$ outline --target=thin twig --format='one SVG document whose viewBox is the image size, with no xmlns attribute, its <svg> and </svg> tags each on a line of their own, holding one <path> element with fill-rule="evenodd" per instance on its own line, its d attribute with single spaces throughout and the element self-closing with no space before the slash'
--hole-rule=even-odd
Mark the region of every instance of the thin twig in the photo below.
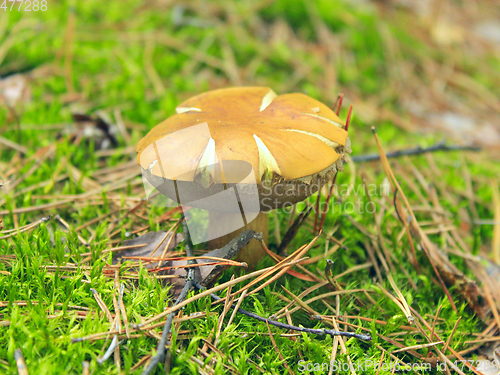
<svg viewBox="0 0 500 375">
<path fill-rule="evenodd" d="M 337 336 L 354 337 L 364 341 L 369 341 L 372 339 L 370 335 L 360 334 L 349 332 L 326 329 L 315 329 L 295 326 L 283 323 L 265 318 L 251 312 L 245 310 L 241 308 L 237 308 L 237 312 L 250 317 L 259 321 L 267 323 L 283 329 L 293 330 L 298 332 L 313 333 L 311 334 L 324 335 Z M 212 300 L 216 301 L 223 300 L 216 295 L 212 293 L 211 296 Z M 195 287 L 200 290 L 205 289 L 199 284 L 195 282 Z M 231 307 L 236 308 L 237 306 L 233 304 Z"/>
<path fill-rule="evenodd" d="M 386 156 L 388 158 L 394 158 L 403 156 L 408 155 L 418 155 L 432 152 L 443 151 L 463 151 L 463 150 L 476 152 L 481 150 L 481 148 L 476 146 L 471 145 L 461 146 L 447 146 L 444 142 L 440 142 L 436 144 L 427 148 L 423 148 L 420 146 L 414 148 L 395 151 L 387 153 Z M 365 154 L 367 155 L 351 156 L 353 162 L 367 162 L 371 161 L 380 160 L 380 154 Z"/>
<path fill-rule="evenodd" d="M 277 253 L 279 255 L 283 255 L 286 249 L 290 243 L 296 235 L 298 231 L 310 213 L 314 206 L 307 206 L 301 213 L 294 221 L 291 227 L 289 228 L 279 246 Z"/>
</svg>

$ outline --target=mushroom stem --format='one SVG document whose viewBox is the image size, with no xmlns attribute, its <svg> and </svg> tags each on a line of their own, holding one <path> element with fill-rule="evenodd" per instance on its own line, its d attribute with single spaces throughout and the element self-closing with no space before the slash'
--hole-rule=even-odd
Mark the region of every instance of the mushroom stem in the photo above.
<svg viewBox="0 0 500 375">
<path fill-rule="evenodd" d="M 268 217 L 267 213 L 260 212 L 255 219 L 243 227 L 235 231 L 220 237 L 212 239 L 208 243 L 209 249 L 214 249 L 221 248 L 229 243 L 233 239 L 244 231 L 251 229 L 257 233 L 260 232 L 263 234 L 263 239 L 266 244 L 268 241 Z M 257 264 L 266 254 L 258 240 L 253 240 L 238 253 L 236 260 L 247 263 L 250 270 L 255 269 Z M 231 227 L 235 220 L 241 220 L 241 214 L 239 213 L 232 214 L 209 211 L 209 227 L 208 229 L 210 234 L 220 231 L 221 227 L 226 226 Z"/>
</svg>

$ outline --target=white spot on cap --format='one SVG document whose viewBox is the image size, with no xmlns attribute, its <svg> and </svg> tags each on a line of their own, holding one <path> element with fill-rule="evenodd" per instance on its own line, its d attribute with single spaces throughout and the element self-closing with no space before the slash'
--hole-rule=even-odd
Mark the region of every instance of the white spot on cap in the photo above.
<svg viewBox="0 0 500 375">
<path fill-rule="evenodd" d="M 217 157 L 215 151 L 215 142 L 213 138 L 210 138 L 200 159 L 197 169 L 196 173 L 199 177 L 203 185 L 207 187 L 214 181 L 215 177 L 215 165 L 217 162 Z"/>
<path fill-rule="evenodd" d="M 215 164 L 216 160 L 215 147 L 215 142 L 213 138 L 210 138 L 205 149 L 198 165 L 198 168 L 205 168 L 211 165 Z"/>
<path fill-rule="evenodd" d="M 263 97 L 260 109 L 260 113 L 261 112 L 266 109 L 277 96 L 277 94 L 272 90 L 271 90 Z"/>
<path fill-rule="evenodd" d="M 201 109 L 194 107 L 177 107 L 176 110 L 177 114 L 179 114 L 191 111 L 196 111 L 200 112 L 201 110 Z"/>
<path fill-rule="evenodd" d="M 334 142 L 319 134 L 295 129 L 284 129 L 282 130 L 300 133 L 315 137 L 330 147 L 334 149 L 339 147 L 341 145 L 337 142 Z"/>
<path fill-rule="evenodd" d="M 147 169 L 149 170 L 153 170 L 152 169 L 154 166 L 158 161 L 159 160 L 155 160 L 151 163 L 150 164 Z"/>
<path fill-rule="evenodd" d="M 280 175 L 281 175 L 281 172 L 274 157 L 269 150 L 262 140 L 255 134 L 252 134 L 255 140 L 259 151 L 259 173 L 261 177 L 267 172 L 272 171 Z"/>
<path fill-rule="evenodd" d="M 303 114 L 320 119 L 328 122 L 334 125 L 343 129 L 345 129 L 345 125 L 340 122 L 335 121 L 331 119 L 319 115 L 308 113 L 303 113 Z"/>
</svg>

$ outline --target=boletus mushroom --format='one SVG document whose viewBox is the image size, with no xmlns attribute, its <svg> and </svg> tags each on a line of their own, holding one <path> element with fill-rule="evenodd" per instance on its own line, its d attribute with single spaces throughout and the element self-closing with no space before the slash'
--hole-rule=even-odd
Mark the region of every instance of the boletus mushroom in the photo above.
<svg viewBox="0 0 500 375">
<path fill-rule="evenodd" d="M 186 208 L 209 210 L 208 228 L 194 232 L 188 223 L 192 238 L 199 238 L 198 242 L 209 240 L 209 247 L 216 248 L 224 246 L 241 231 L 249 229 L 262 233 L 267 242 L 267 211 L 295 204 L 313 194 L 338 171 L 342 170 L 345 154 L 351 152 L 349 140 L 345 125 L 331 109 L 322 103 L 304 94 L 296 93 L 277 95 L 272 89 L 264 87 L 236 87 L 210 91 L 188 99 L 176 108 L 177 113 L 152 129 L 140 142 L 137 149 L 137 158 L 142 168 L 144 180 L 155 187 L 160 193 Z M 253 268 L 264 253 L 258 241 L 253 241 L 240 252 L 238 258 Z"/>
</svg>

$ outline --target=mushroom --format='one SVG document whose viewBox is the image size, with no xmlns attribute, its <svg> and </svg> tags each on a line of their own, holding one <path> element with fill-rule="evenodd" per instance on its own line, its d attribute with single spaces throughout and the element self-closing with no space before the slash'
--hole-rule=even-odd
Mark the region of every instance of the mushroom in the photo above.
<svg viewBox="0 0 500 375">
<path fill-rule="evenodd" d="M 226 244 L 240 232 L 249 229 L 262 233 L 267 242 L 267 212 L 302 201 L 314 193 L 338 171 L 342 170 L 345 154 L 351 152 L 346 126 L 332 110 L 322 103 L 302 93 L 292 93 L 278 96 L 272 89 L 264 87 L 236 87 L 210 91 L 188 99 L 176 108 L 177 113 L 152 129 L 140 142 L 137 149 L 137 158 L 141 166 L 145 183 L 150 184 L 162 194 L 186 208 L 195 217 L 194 210 L 208 210 L 208 228 L 195 230 L 188 226 L 192 236 L 199 243 L 208 240 L 210 248 L 219 248 Z M 253 241 L 240 252 L 238 258 L 253 268 L 264 253 L 258 241 Z"/>
</svg>

